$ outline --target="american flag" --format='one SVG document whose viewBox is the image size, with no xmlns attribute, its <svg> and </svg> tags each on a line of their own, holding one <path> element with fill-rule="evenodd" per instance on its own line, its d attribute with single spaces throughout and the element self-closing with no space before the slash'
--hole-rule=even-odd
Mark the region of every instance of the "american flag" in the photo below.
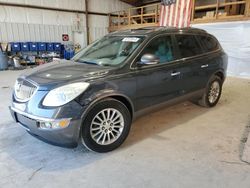
<svg viewBox="0 0 250 188">
<path fill-rule="evenodd" d="M 159 25 L 162 26 L 167 26 L 180 28 L 183 27 L 189 27 L 190 25 L 191 16 L 192 2 L 194 1 L 190 0 L 162 0 L 161 2 L 160 21 Z"/>
</svg>

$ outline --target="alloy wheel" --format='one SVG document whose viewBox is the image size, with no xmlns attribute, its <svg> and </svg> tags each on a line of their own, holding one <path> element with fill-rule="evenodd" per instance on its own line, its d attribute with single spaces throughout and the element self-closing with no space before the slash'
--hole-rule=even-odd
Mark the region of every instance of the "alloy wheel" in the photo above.
<svg viewBox="0 0 250 188">
<path fill-rule="evenodd" d="M 117 110 L 113 108 L 106 108 L 99 112 L 93 119 L 91 123 L 90 129 L 90 133 L 92 138 L 97 144 L 102 145 L 108 145 L 114 143 L 121 135 L 124 128 L 124 119 L 122 113 Z"/>
<path fill-rule="evenodd" d="M 218 98 L 220 94 L 220 83 L 218 81 L 214 81 L 211 85 L 208 96 L 208 99 L 211 104 L 215 103 Z"/>
</svg>

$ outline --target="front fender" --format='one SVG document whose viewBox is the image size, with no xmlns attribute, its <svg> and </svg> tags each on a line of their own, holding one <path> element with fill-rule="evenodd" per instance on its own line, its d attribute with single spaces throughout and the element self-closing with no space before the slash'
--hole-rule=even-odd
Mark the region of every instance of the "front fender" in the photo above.
<svg viewBox="0 0 250 188">
<path fill-rule="evenodd" d="M 98 101 L 108 97 L 112 97 L 122 102 L 126 105 L 129 104 L 129 110 L 130 110 L 132 114 L 134 111 L 134 107 L 136 99 L 136 79 L 135 77 L 130 75 L 131 74 L 125 74 L 125 75 L 113 77 L 103 80 L 93 81 L 90 85 L 90 86 L 82 95 L 77 98 L 78 102 L 83 106 L 89 108 Z M 84 113 L 86 114 L 86 110 Z"/>
<path fill-rule="evenodd" d="M 117 99 L 117 97 L 119 97 L 125 99 L 129 104 L 131 108 L 131 114 L 133 120 L 134 110 L 134 106 L 132 100 L 127 96 L 114 90 L 109 89 L 103 90 L 102 90 L 97 93 L 93 94 L 94 95 L 88 96 L 90 97 L 84 100 L 89 101 L 89 103 L 85 105 L 87 106 L 83 114 L 82 115 L 81 119 L 84 120 L 86 116 L 90 110 L 97 102 L 103 100 L 101 99 L 110 98 L 108 97 Z M 122 100 L 121 102 L 123 102 Z"/>
</svg>

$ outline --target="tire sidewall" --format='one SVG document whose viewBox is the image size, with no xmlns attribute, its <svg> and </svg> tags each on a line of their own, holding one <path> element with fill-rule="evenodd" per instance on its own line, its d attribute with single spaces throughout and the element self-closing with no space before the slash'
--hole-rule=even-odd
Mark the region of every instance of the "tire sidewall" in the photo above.
<svg viewBox="0 0 250 188">
<path fill-rule="evenodd" d="M 129 111 L 125 105 L 119 101 L 117 100 L 108 98 L 100 101 L 95 104 L 90 110 L 87 115 L 83 123 L 81 131 L 81 135 L 82 143 L 89 149 L 93 151 L 102 153 L 111 151 L 117 148 L 124 142 L 128 135 L 130 130 L 131 124 L 131 115 Z M 95 142 L 92 138 L 90 133 L 90 129 L 93 118 L 101 111 L 107 108 L 113 108 L 119 111 L 122 115 L 124 119 L 124 126 L 123 131 L 118 139 L 114 142 L 108 145 L 101 145 Z"/>
<path fill-rule="evenodd" d="M 206 89 L 205 100 L 207 106 L 212 107 L 216 106 L 217 104 L 220 99 L 222 91 L 222 82 L 221 78 L 217 76 L 213 76 L 210 80 L 208 84 Z M 212 104 L 209 100 L 209 94 L 211 87 L 211 85 L 215 82 L 217 81 L 219 84 L 220 88 L 219 95 L 215 102 L 213 103 Z"/>
</svg>

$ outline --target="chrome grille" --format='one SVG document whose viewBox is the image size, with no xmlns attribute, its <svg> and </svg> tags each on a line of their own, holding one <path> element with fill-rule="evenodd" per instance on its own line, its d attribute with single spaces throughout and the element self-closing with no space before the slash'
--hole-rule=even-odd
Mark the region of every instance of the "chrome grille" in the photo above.
<svg viewBox="0 0 250 188">
<path fill-rule="evenodd" d="M 28 101 L 33 95 L 35 92 L 37 88 L 35 85 L 26 80 L 22 79 L 17 79 L 14 90 L 15 90 L 15 97 L 17 101 L 24 102 Z"/>
</svg>

